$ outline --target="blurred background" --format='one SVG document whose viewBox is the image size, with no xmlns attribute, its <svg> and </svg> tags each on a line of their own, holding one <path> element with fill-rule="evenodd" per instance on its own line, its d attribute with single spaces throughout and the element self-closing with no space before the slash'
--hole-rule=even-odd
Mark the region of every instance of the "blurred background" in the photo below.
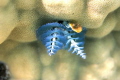
<svg viewBox="0 0 120 80">
<path fill-rule="evenodd" d="M 120 80 L 120 61 L 119 63 L 120 57 L 120 0 L 0 0 L 0 61 L 4 62 L 8 67 L 10 72 L 11 80 Z M 87 56 L 86 60 L 74 54 L 68 53 L 68 51 L 66 50 L 62 50 L 58 51 L 56 55 L 50 56 L 48 56 L 46 49 L 42 44 L 41 42 L 36 39 L 36 30 L 42 25 L 51 22 L 57 21 L 59 20 L 63 20 L 74 21 L 81 25 L 87 28 L 85 47 L 85 52 Z"/>
</svg>

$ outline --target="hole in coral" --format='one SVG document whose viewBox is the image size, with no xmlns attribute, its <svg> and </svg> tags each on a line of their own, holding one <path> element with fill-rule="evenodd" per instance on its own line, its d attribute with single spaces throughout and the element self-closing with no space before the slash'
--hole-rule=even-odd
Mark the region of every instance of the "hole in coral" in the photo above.
<svg viewBox="0 0 120 80">
<path fill-rule="evenodd" d="M 6 65 L 7 64 L 5 64 L 2 62 L 0 62 L 0 80 L 9 80 L 10 78 L 10 74 L 8 69 Z"/>
</svg>

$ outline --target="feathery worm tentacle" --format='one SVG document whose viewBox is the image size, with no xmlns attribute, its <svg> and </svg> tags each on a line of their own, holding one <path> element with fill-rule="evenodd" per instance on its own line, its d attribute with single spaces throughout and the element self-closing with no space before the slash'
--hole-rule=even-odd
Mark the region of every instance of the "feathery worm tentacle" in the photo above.
<svg viewBox="0 0 120 80">
<path fill-rule="evenodd" d="M 77 55 L 79 55 L 84 59 L 86 59 L 86 53 L 82 53 L 84 52 L 83 48 L 84 49 L 85 38 L 85 34 L 87 30 L 85 29 L 87 28 L 82 27 L 82 31 L 79 33 L 77 33 L 70 28 L 69 23 L 65 24 L 67 23 L 63 24 L 67 27 L 67 33 L 66 31 L 67 35 L 66 33 L 67 37 L 68 40 L 66 44 L 65 49 L 68 48 L 70 49 L 67 51 L 70 51 L 68 52 L 73 51 L 72 53 L 77 53 Z"/>
<path fill-rule="evenodd" d="M 50 56 L 55 54 L 58 50 L 62 49 L 62 48 L 66 43 L 67 39 L 65 35 L 64 34 L 64 29 L 65 29 L 63 25 L 58 23 L 49 23 L 47 24 L 46 24 L 40 27 L 37 31 L 37 36 L 39 40 L 41 40 L 46 47 L 47 49 L 47 51 Z"/>
<path fill-rule="evenodd" d="M 79 55 L 84 59 L 86 59 L 86 53 L 82 52 L 85 50 L 83 50 L 84 48 L 85 38 L 86 28 L 82 27 L 79 25 L 75 26 L 75 24 L 67 22 L 68 21 L 58 21 L 60 22 L 49 23 L 44 25 L 39 28 L 38 29 L 36 34 L 37 34 L 38 41 L 39 40 L 43 41 L 42 42 L 46 47 L 48 51 L 47 51 L 50 56 L 54 54 L 59 50 L 63 48 L 66 49 L 70 49 L 67 51 L 74 51 L 71 53 L 77 53 L 77 55 Z"/>
</svg>

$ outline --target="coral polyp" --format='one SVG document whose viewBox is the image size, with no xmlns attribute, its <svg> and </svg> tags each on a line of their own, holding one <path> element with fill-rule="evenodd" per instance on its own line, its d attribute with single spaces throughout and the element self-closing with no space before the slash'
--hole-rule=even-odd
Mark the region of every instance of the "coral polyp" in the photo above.
<svg viewBox="0 0 120 80">
<path fill-rule="evenodd" d="M 36 33 L 38 40 L 39 40 L 46 46 L 47 50 L 47 51 L 50 56 L 56 54 L 58 50 L 63 49 L 70 49 L 67 51 L 74 51 L 71 53 L 77 53 L 77 55 L 79 55 L 84 59 L 86 59 L 86 53 L 85 55 L 83 48 L 84 50 L 84 45 L 85 41 L 84 40 L 85 38 L 86 28 L 82 27 L 78 28 L 82 30 L 80 31 L 79 29 L 79 33 L 74 31 L 73 29 L 72 31 L 71 24 L 69 22 L 65 21 L 61 21 L 59 22 L 48 23 L 44 25 L 43 25 L 37 29 L 39 30 L 36 31 Z"/>
</svg>

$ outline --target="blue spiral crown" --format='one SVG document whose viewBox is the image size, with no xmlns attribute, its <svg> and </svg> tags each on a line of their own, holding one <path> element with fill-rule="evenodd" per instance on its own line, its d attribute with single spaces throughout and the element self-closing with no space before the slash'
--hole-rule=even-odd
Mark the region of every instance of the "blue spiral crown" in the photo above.
<svg viewBox="0 0 120 80">
<path fill-rule="evenodd" d="M 86 59 L 86 54 L 85 54 L 83 49 L 84 49 L 85 38 L 86 28 L 83 27 L 81 32 L 79 33 L 74 32 L 71 28 L 70 29 L 69 23 L 70 22 L 64 21 L 60 22 L 56 22 L 50 23 L 43 25 L 37 29 L 36 34 L 38 40 L 39 40 L 46 46 L 47 50 L 47 51 L 50 56 L 56 54 L 58 50 L 63 49 L 70 49 L 67 51 L 74 51 L 71 53 L 77 53 L 77 55 L 79 55 L 84 59 Z"/>
</svg>

